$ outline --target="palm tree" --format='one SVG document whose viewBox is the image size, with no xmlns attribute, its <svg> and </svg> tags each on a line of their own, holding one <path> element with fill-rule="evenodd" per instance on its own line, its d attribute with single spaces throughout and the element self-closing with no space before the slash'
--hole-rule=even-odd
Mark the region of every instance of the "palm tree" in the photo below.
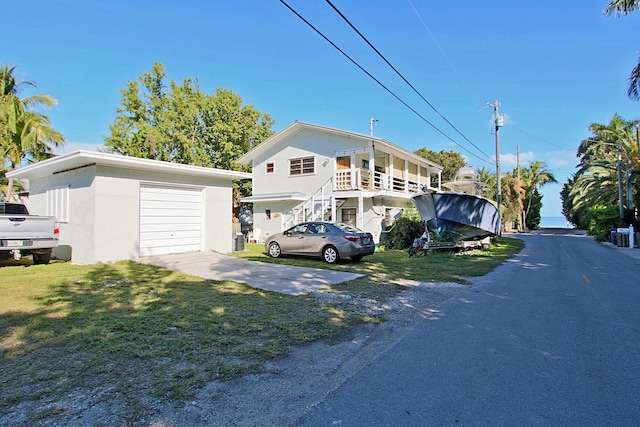
<svg viewBox="0 0 640 427">
<path fill-rule="evenodd" d="M 618 192 L 617 198 L 620 208 L 620 216 L 622 217 L 622 211 L 624 203 L 623 190 L 624 183 L 623 174 L 626 178 L 627 194 L 635 187 L 636 193 L 640 195 L 640 155 L 639 144 L 640 120 L 627 121 L 615 114 L 608 125 L 593 123 L 589 128 L 593 136 L 583 141 L 578 150 L 578 154 L 581 158 L 579 166 L 578 174 L 593 177 L 592 171 L 594 168 L 602 173 L 599 168 L 609 168 L 613 173 L 617 172 L 617 177 L 613 184 L 617 184 Z M 632 209 L 632 197 L 628 197 L 627 204 L 627 209 Z"/>
<path fill-rule="evenodd" d="M 591 137 L 582 141 L 577 154 L 580 159 L 577 171 L 572 179 L 565 185 L 562 194 L 565 215 L 579 226 L 592 230 L 607 229 L 608 225 L 622 224 L 624 213 L 624 192 L 625 180 L 627 189 L 626 205 L 628 210 L 633 210 L 633 206 L 638 206 L 640 191 L 640 120 L 626 121 L 616 114 L 607 125 L 595 123 L 590 125 Z M 607 217 L 616 210 L 618 210 L 616 217 Z M 595 211 L 601 211 L 600 215 Z"/>
<path fill-rule="evenodd" d="M 482 167 L 478 172 L 478 177 L 479 181 L 483 182 L 488 185 L 483 191 L 483 196 L 488 199 L 495 200 L 496 198 L 496 174 L 485 167 Z"/>
<path fill-rule="evenodd" d="M 19 80 L 14 73 L 15 67 L 1 66 L 0 72 L 0 168 L 14 169 L 20 167 L 24 161 L 38 161 L 52 156 L 52 148 L 62 146 L 65 142 L 64 137 L 52 128 L 49 120 L 45 115 L 32 110 L 39 107 L 50 107 L 57 104 L 56 100 L 48 95 L 35 95 L 23 98 L 18 96 L 23 86 L 36 86 L 32 82 Z M 6 186 L 5 197 L 10 198 L 14 181 L 9 177 Z"/>
<path fill-rule="evenodd" d="M 552 173 L 547 168 L 546 163 L 538 161 L 533 162 L 529 162 L 529 167 L 523 170 L 522 177 L 523 185 L 526 191 L 528 198 L 527 207 L 524 212 L 524 222 L 526 225 L 526 218 L 530 211 L 534 195 L 539 188 L 550 183 L 557 183 L 557 181 Z"/>
<path fill-rule="evenodd" d="M 629 14 L 640 9 L 640 0 L 612 0 L 605 9 L 603 13 L 606 16 L 616 15 L 618 17 Z M 629 98 L 636 100 L 640 100 L 640 58 L 638 64 L 633 68 L 628 81 L 629 82 L 628 93 Z"/>
</svg>

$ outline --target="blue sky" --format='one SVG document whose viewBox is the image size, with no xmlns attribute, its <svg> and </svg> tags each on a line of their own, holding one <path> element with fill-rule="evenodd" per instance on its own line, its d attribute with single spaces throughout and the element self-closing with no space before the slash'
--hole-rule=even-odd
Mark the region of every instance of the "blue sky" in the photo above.
<svg viewBox="0 0 640 427">
<path fill-rule="evenodd" d="M 17 65 L 17 76 L 36 83 L 39 89 L 22 94 L 47 93 L 58 99 L 60 105 L 46 112 L 68 142 L 65 152 L 80 148 L 91 149 L 101 145 L 115 117 L 120 98 L 119 90 L 160 61 L 171 79 L 198 78 L 202 91 L 213 92 L 218 87 L 230 89 L 242 96 L 245 102 L 274 117 L 276 132 L 297 120 L 368 134 L 370 118 L 376 118 L 375 135 L 408 149 L 455 150 L 463 153 L 474 167 L 494 167 L 430 108 L 354 33 L 326 2 L 319 0 L 287 0 L 287 3 L 449 138 L 445 137 L 405 107 L 302 22 L 278 0 L 192 1 L 82 1 L 78 0 L 42 1 L 24 0 L 3 5 L 5 43 L 0 51 L 0 64 Z M 565 0 L 529 2 L 482 1 L 451 2 L 415 0 L 332 0 L 334 4 L 439 112 L 486 154 L 495 157 L 495 140 L 491 123 L 493 111 L 487 104 L 499 99 L 506 123 L 501 130 L 501 162 L 503 171 L 514 168 L 516 148 L 520 148 L 522 165 L 531 160 L 545 161 L 560 183 L 544 188 L 543 216 L 560 216 L 560 188 L 574 170 L 578 143 L 589 136 L 588 127 L 592 122 L 607 123 L 616 112 L 626 119 L 640 118 L 640 104 L 626 98 L 626 78 L 640 55 L 640 13 L 620 18 L 601 16 L 608 1 Z"/>
</svg>

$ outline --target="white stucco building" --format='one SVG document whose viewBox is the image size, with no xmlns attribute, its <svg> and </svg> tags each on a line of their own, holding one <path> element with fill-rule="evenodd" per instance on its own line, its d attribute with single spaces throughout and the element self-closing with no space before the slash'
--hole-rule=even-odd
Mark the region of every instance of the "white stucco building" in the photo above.
<svg viewBox="0 0 640 427">
<path fill-rule="evenodd" d="M 55 257 L 81 263 L 109 262 L 127 259 L 137 260 L 140 256 L 193 251 L 214 251 L 225 253 L 233 251 L 232 212 L 232 180 L 251 178 L 251 174 L 210 168 L 192 166 L 97 152 L 77 151 L 12 171 L 6 176 L 29 180 L 29 209 L 34 214 L 56 216 L 60 223 L 60 247 L 53 251 Z"/>
<path fill-rule="evenodd" d="M 261 242 L 268 235 L 279 232 L 300 222 L 311 220 L 329 220 L 349 223 L 373 234 L 375 241 L 379 242 L 384 230 L 415 195 L 425 190 L 441 190 L 441 166 L 380 138 L 300 122 L 296 122 L 266 140 L 238 159 L 240 163 L 251 164 L 253 168 L 253 195 L 241 201 L 253 203 L 254 239 Z"/>
</svg>

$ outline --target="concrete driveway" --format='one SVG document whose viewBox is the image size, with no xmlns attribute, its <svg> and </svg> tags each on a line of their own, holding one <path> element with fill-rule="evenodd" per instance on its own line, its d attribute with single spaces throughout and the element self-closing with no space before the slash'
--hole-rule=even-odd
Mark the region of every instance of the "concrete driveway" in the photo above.
<svg viewBox="0 0 640 427">
<path fill-rule="evenodd" d="M 225 280 L 243 283 L 255 288 L 292 295 L 299 295 L 363 276 L 358 274 L 313 268 L 298 267 L 251 261 L 246 260 L 211 252 L 191 252 L 187 253 L 141 257 L 139 262 L 158 266 L 211 280 Z"/>
</svg>

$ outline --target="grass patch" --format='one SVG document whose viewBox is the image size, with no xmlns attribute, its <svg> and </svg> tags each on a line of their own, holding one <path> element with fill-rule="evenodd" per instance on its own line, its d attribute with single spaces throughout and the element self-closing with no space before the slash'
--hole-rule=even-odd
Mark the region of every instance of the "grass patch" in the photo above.
<svg viewBox="0 0 640 427">
<path fill-rule="evenodd" d="M 6 412 L 20 402 L 52 398 L 85 389 L 108 389 L 103 399 L 119 398 L 126 401 L 132 415 L 142 412 L 145 397 L 182 400 L 191 398 L 198 389 L 211 380 L 222 380 L 264 371 L 264 362 L 286 355 L 289 346 L 342 334 L 348 326 L 364 320 L 360 317 L 319 303 L 309 295 L 295 297 L 254 289 L 239 283 L 204 280 L 157 267 L 129 262 L 80 266 L 63 263 L 39 266 L 0 268 L 0 333 L 1 381 L 0 410 Z M 55 416 L 59 410 L 39 412 L 38 417 Z"/>
<path fill-rule="evenodd" d="M 489 249 L 457 253 L 437 252 L 427 256 L 409 258 L 407 251 L 380 251 L 360 262 L 346 260 L 331 266 L 318 259 L 295 257 L 273 259 L 267 256 L 262 245 L 246 245 L 246 250 L 233 255 L 252 260 L 318 268 L 327 268 L 364 274 L 362 278 L 332 287 L 332 291 L 347 294 L 354 305 L 303 295 L 295 297 L 256 289 L 234 282 L 205 280 L 157 267 L 129 262 L 83 266 L 61 263 L 45 265 L 8 266 L 0 268 L 0 412 L 7 415 L 22 403 L 32 402 L 29 418 L 34 424 L 66 417 L 64 405 L 47 405 L 69 396 L 90 394 L 92 405 L 117 401 L 127 408 L 120 424 L 133 424 L 149 411 L 148 399 L 183 401 L 192 398 L 197 390 L 211 380 L 223 380 L 265 371 L 265 362 L 286 355 L 291 345 L 342 336 L 349 327 L 362 322 L 379 322 L 385 319 L 356 310 L 359 298 L 383 303 L 403 291 L 402 280 L 434 281 L 467 283 L 466 277 L 484 275 L 519 251 L 523 244 L 518 239 L 500 238 Z"/>
<path fill-rule="evenodd" d="M 359 262 L 354 262 L 349 259 L 343 260 L 336 264 L 328 264 L 318 258 L 294 257 L 270 258 L 266 253 L 263 245 L 257 244 L 246 244 L 244 252 L 234 252 L 234 256 L 256 261 L 276 263 L 299 266 L 331 269 L 364 274 L 370 280 L 374 282 L 392 281 L 397 279 L 433 282 L 443 282 L 468 283 L 467 277 L 475 277 L 484 275 L 520 251 L 524 244 L 519 238 L 495 238 L 493 244 L 487 249 L 477 249 L 463 252 L 435 251 L 426 256 L 414 257 L 409 258 L 407 250 L 382 250 L 364 258 Z"/>
</svg>

